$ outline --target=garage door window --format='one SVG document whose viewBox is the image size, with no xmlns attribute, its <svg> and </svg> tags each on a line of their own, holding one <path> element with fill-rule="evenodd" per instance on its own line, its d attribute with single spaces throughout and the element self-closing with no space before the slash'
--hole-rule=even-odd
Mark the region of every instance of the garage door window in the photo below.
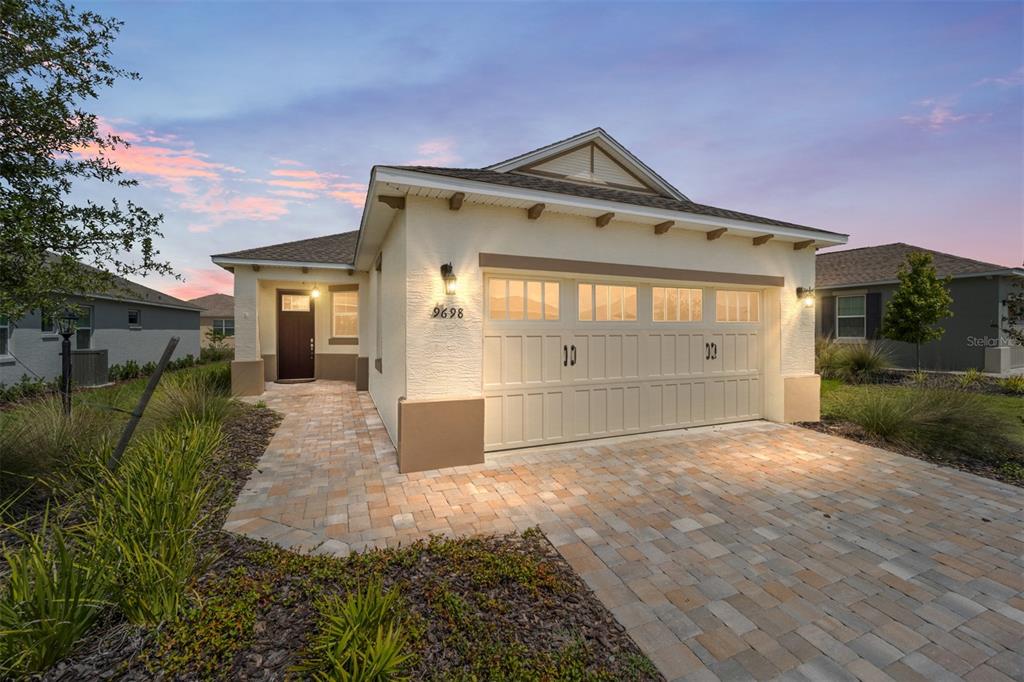
<svg viewBox="0 0 1024 682">
<path fill-rule="evenodd" d="M 489 320 L 516 320 L 553 321 L 559 319 L 559 282 L 493 278 L 489 280 L 488 298 L 489 302 Z"/>
<path fill-rule="evenodd" d="M 579 303 L 578 320 L 583 321 L 637 321 L 637 291 L 636 287 L 596 284 L 578 284 L 578 299 Z"/>
<path fill-rule="evenodd" d="M 759 292 L 718 290 L 716 294 L 716 322 L 759 322 Z"/>
<path fill-rule="evenodd" d="M 652 313 L 654 322 L 697 321 L 702 321 L 702 289 L 662 287 L 652 287 L 652 294 L 653 308 Z"/>
</svg>

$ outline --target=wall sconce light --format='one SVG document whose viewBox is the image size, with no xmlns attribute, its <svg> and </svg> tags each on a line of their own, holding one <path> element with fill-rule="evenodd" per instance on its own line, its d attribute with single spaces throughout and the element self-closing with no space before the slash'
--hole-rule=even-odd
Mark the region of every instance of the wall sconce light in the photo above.
<svg viewBox="0 0 1024 682">
<path fill-rule="evenodd" d="M 798 287 L 796 291 L 798 298 L 805 307 L 812 307 L 815 302 L 815 292 L 813 288 Z"/>
<path fill-rule="evenodd" d="M 318 287 L 314 286 L 310 293 L 311 297 L 315 299 L 319 297 L 321 293 Z"/>
<path fill-rule="evenodd" d="M 449 263 L 441 265 L 440 270 L 444 286 L 445 294 L 449 296 L 455 295 L 457 290 L 457 278 L 454 273 L 452 264 L 449 261 Z"/>
</svg>

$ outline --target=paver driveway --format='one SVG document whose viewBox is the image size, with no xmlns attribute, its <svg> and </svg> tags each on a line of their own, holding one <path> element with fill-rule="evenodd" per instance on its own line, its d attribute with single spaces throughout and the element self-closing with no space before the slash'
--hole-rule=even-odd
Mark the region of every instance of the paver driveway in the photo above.
<svg viewBox="0 0 1024 682">
<path fill-rule="evenodd" d="M 488 457 L 487 464 L 411 475 L 398 474 L 395 453 L 369 397 L 341 382 L 272 386 L 263 398 L 286 417 L 232 512 L 225 528 L 296 548 L 339 553 L 397 543 L 430 534 L 499 533 L 538 525 L 669 679 L 948 679 L 989 680 L 1022 679 L 1020 652 L 1024 650 L 1024 496 L 1019 489 L 800 428 L 763 423 L 667 435 L 601 441 Z"/>
</svg>

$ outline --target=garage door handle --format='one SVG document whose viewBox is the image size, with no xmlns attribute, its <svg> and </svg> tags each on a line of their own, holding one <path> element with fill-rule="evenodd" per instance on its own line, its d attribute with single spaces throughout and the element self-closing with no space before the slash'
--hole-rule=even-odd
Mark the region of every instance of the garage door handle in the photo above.
<svg viewBox="0 0 1024 682">
<path fill-rule="evenodd" d="M 567 345 L 563 345 L 563 352 L 564 356 L 563 361 L 563 366 L 568 366 L 568 347 Z"/>
<path fill-rule="evenodd" d="M 576 349 L 575 345 L 571 345 L 571 365 L 575 367 L 576 361 Z"/>
</svg>

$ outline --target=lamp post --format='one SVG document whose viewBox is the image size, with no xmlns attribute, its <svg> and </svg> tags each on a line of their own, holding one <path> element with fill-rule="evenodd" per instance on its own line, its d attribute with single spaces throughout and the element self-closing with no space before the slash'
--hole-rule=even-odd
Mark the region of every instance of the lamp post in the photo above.
<svg viewBox="0 0 1024 682">
<path fill-rule="evenodd" d="M 67 308 L 57 320 L 57 331 L 62 338 L 61 351 L 61 384 L 60 388 L 63 407 L 65 414 L 71 415 L 71 344 L 70 339 L 76 330 L 76 323 L 78 318 L 73 309 Z"/>
</svg>

